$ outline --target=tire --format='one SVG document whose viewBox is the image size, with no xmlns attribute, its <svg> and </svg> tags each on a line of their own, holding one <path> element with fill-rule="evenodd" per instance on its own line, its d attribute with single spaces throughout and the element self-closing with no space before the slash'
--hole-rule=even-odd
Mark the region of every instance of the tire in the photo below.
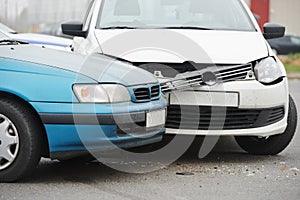
<svg viewBox="0 0 300 200">
<path fill-rule="evenodd" d="M 277 135 L 271 136 L 266 138 L 250 137 L 244 137 L 240 136 L 235 138 L 240 147 L 244 150 L 251 154 L 258 155 L 276 155 L 283 151 L 290 143 L 296 131 L 297 123 L 297 113 L 296 106 L 292 98 L 293 97 L 289 97 L 289 105 L 288 120 L 288 124 L 286 129 L 284 133 Z"/>
<path fill-rule="evenodd" d="M 42 134 L 44 134 L 44 130 L 36 114 L 32 111 L 30 107 L 24 104 L 24 102 L 10 98 L 0 98 L 0 171 L 0 182 L 14 182 L 28 176 L 37 166 L 41 158 Z M 7 156 L 9 151 L 11 156 Z M 9 139 L 12 137 L 14 138 L 13 140 Z M 9 158 L 13 157 L 13 159 Z"/>
</svg>

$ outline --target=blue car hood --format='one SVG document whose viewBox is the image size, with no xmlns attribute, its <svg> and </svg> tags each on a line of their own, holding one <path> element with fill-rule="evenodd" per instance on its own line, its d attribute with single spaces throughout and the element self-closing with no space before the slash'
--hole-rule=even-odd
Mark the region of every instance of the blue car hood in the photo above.
<svg viewBox="0 0 300 200">
<path fill-rule="evenodd" d="M 100 83 L 119 83 L 128 86 L 145 84 L 156 83 L 158 82 L 154 76 L 150 73 L 127 63 L 112 59 L 112 58 L 99 54 L 94 54 L 87 56 L 80 55 L 70 52 L 44 48 L 32 45 L 17 45 L 13 46 L 10 45 L 6 46 L 0 46 L 0 57 L 7 58 L 24 61 L 35 63 L 74 72 L 91 78 Z"/>
</svg>

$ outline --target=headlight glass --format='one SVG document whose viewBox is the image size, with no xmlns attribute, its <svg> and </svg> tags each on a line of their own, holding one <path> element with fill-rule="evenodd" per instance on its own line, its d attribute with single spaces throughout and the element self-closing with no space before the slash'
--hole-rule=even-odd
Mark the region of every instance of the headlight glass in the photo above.
<svg viewBox="0 0 300 200">
<path fill-rule="evenodd" d="M 275 81 L 279 78 L 284 76 L 284 71 L 283 73 L 282 69 L 275 59 L 271 57 L 267 57 L 269 58 L 264 59 L 257 64 L 255 68 L 255 73 L 258 81 L 263 83 L 267 84 L 271 83 Z"/>
<path fill-rule="evenodd" d="M 86 84 L 79 84 L 73 86 L 73 90 L 76 96 L 80 102 L 85 103 L 110 103 L 127 102 L 131 101 L 131 98 L 127 88 L 121 85 L 115 84 Z"/>
</svg>

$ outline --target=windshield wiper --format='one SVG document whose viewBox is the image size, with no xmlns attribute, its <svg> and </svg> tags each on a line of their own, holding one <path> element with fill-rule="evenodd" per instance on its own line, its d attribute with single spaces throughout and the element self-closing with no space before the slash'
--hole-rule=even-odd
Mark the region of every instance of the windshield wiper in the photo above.
<svg viewBox="0 0 300 200">
<path fill-rule="evenodd" d="M 201 30 L 214 30 L 212 29 L 203 27 L 189 26 L 172 26 L 170 27 L 162 27 L 162 29 L 186 29 Z"/>
<path fill-rule="evenodd" d="M 136 27 L 122 26 L 110 26 L 112 27 L 107 27 L 101 28 L 102 30 L 117 29 L 138 29 Z"/>
<path fill-rule="evenodd" d="M 214 30 L 212 29 L 203 27 L 187 26 L 177 26 L 163 27 L 149 26 L 141 27 L 137 27 L 121 26 L 110 26 L 112 27 L 107 27 L 101 28 L 102 30 L 115 29 L 185 29 L 202 30 Z"/>
<path fill-rule="evenodd" d="M 10 39 L 6 39 L 4 40 L 0 40 L 0 45 L 17 45 L 24 44 L 28 44 L 28 43 L 21 41 L 14 40 Z"/>
</svg>

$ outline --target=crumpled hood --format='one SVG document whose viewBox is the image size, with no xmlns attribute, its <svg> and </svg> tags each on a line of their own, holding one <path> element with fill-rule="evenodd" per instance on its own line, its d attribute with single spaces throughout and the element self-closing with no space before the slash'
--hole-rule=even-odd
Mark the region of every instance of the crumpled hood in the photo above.
<svg viewBox="0 0 300 200">
<path fill-rule="evenodd" d="M 146 71 L 138 68 L 126 63 L 114 60 L 108 57 L 98 54 L 94 54 L 87 56 L 85 56 L 69 52 L 61 51 L 50 49 L 40 47 L 32 45 L 19 45 L 13 46 L 9 45 L 7 46 L 0 46 L 0 58 L 7 58 L 24 61 L 30 62 L 57 68 L 64 70 L 75 72 L 91 78 L 95 80 L 100 83 L 118 83 L 127 86 L 146 84 L 153 83 L 158 83 L 157 79 L 153 75 Z M 26 70 L 25 65 L 24 70 L 25 72 Z"/>
<path fill-rule="evenodd" d="M 152 62 L 181 63 L 187 61 L 193 61 L 199 63 L 233 64 L 239 64 L 246 63 L 268 56 L 268 50 L 266 42 L 261 33 L 257 32 L 235 31 L 198 30 L 170 30 L 156 29 L 150 30 L 146 29 L 126 30 L 96 30 L 95 33 L 102 52 L 105 54 L 125 59 L 132 62 Z"/>
</svg>

